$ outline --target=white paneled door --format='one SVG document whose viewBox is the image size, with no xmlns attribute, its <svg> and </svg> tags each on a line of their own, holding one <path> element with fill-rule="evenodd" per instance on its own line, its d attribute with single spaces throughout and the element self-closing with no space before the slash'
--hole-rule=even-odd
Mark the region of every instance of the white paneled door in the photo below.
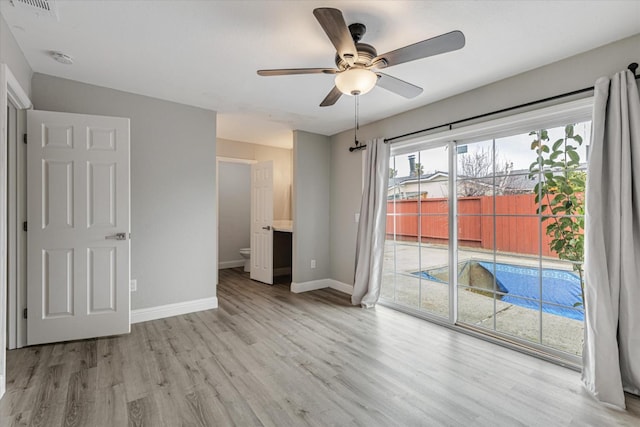
<svg viewBox="0 0 640 427">
<path fill-rule="evenodd" d="M 28 308 L 27 341 L 29 345 L 127 333 L 130 331 L 130 240 L 130 152 L 129 119 L 28 110 L 27 181 L 28 254 L 27 259 L 27 304 Z"/>
<path fill-rule="evenodd" d="M 251 279 L 273 285 L 273 231 L 272 227 L 273 219 L 273 161 L 257 162 L 252 165 L 251 180 L 251 268 L 250 275 Z"/>
</svg>

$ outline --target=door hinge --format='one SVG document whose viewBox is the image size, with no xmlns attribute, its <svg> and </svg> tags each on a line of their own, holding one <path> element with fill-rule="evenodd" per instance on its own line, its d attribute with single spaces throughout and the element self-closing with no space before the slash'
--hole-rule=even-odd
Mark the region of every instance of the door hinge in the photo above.
<svg viewBox="0 0 640 427">
<path fill-rule="evenodd" d="M 28 308 L 24 308 L 23 311 L 23 318 L 26 319 L 27 319 L 28 314 L 27 309 Z"/>
<path fill-rule="evenodd" d="M 22 225 L 23 231 L 26 231 L 24 232 L 28 231 L 28 228 L 27 221 L 24 221 Z"/>
<path fill-rule="evenodd" d="M 27 144 L 28 139 L 28 135 L 26 133 L 24 134 L 23 135 L 23 143 L 26 144 Z"/>
</svg>

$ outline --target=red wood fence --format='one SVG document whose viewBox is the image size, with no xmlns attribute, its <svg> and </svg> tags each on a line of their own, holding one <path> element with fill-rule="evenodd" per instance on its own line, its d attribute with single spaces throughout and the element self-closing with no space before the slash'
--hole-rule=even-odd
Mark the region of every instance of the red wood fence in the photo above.
<svg viewBox="0 0 640 427">
<path fill-rule="evenodd" d="M 525 254 L 538 254 L 541 248 L 543 256 L 557 256 L 550 248 L 550 238 L 545 234 L 546 222 L 540 224 L 536 211 L 535 195 L 531 194 L 492 196 L 458 198 L 458 241 L 460 246 L 490 249 L 494 249 L 494 227 L 496 240 L 495 247 L 498 251 Z M 422 242 L 448 244 L 448 199 L 433 198 L 418 200 L 403 200 L 389 201 L 387 207 L 387 236 L 392 239 L 395 231 L 396 240 L 418 241 L 419 234 Z M 542 237 L 542 244 L 540 249 L 540 237 Z"/>
</svg>

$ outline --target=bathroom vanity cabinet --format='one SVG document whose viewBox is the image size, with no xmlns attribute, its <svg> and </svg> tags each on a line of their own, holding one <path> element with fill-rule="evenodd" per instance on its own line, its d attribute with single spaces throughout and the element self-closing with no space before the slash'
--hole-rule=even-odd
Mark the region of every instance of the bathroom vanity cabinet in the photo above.
<svg viewBox="0 0 640 427">
<path fill-rule="evenodd" d="M 292 269 L 292 221 L 273 221 L 273 277 L 291 275 Z"/>
</svg>

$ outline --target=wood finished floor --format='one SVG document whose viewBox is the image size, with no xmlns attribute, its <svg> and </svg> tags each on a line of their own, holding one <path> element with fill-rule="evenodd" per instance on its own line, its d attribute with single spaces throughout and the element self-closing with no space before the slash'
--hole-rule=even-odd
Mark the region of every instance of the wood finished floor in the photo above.
<svg viewBox="0 0 640 427">
<path fill-rule="evenodd" d="M 290 293 L 286 284 L 267 286 L 250 281 L 240 269 L 220 271 L 219 309 L 133 325 L 130 335 L 24 348 L 8 352 L 8 391 L 0 403 L 0 425 L 67 426 L 308 426 L 520 426 L 640 426 L 640 399 L 627 396 L 628 412 L 606 409 L 587 396 L 581 387 L 578 373 L 488 343 L 382 307 L 366 310 L 350 306 L 348 296 L 333 290 L 321 290 L 298 295 Z"/>
</svg>

